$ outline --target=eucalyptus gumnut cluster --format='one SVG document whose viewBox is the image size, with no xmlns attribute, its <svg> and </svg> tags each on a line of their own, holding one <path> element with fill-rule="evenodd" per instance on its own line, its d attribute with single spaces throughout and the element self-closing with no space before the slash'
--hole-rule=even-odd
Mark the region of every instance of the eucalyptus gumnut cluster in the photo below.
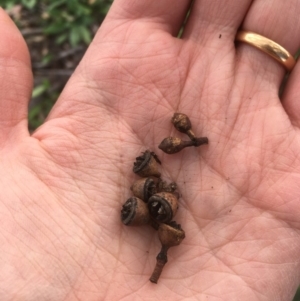
<svg viewBox="0 0 300 301">
<path fill-rule="evenodd" d="M 156 266 L 150 279 L 150 282 L 157 283 L 158 279 L 167 260 L 167 250 L 172 246 L 179 245 L 184 238 L 185 234 L 180 225 L 176 223 L 173 219 L 178 209 L 178 203 L 179 195 L 176 183 L 167 183 L 161 179 L 160 167 L 161 162 L 154 152 L 147 150 L 137 157 L 133 167 L 133 172 L 142 178 L 135 181 L 130 188 L 133 194 L 123 205 L 121 211 L 121 219 L 124 224 L 130 226 L 136 226 L 148 224 L 158 230 L 158 235 L 162 246 L 160 252 L 157 256 L 157 261 Z"/>
<path fill-rule="evenodd" d="M 187 135 L 191 139 L 187 141 L 181 139 L 177 137 L 167 137 L 160 143 L 159 148 L 163 151 L 168 154 L 173 154 L 178 152 L 187 147 L 193 146 L 198 147 L 204 144 L 208 144 L 208 137 L 197 137 L 192 130 L 192 125 L 190 120 L 188 116 L 182 113 L 174 113 L 173 117 L 172 117 L 171 121 L 174 126 L 178 131 Z"/>
</svg>

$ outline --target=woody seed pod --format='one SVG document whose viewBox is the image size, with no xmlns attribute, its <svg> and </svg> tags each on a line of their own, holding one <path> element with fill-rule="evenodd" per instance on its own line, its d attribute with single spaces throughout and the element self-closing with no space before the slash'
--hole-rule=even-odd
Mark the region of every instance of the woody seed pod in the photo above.
<svg viewBox="0 0 300 301">
<path fill-rule="evenodd" d="M 176 195 L 172 193 L 168 192 L 159 192 L 150 197 L 148 201 L 148 205 L 150 216 L 156 221 L 162 223 L 167 223 L 171 221 L 175 215 L 177 211 L 178 207 L 178 199 Z"/>
<path fill-rule="evenodd" d="M 156 153 L 151 152 L 147 149 L 141 156 L 137 157 L 133 167 L 133 172 L 137 174 L 142 177 L 146 177 L 151 176 L 160 177 L 161 174 L 159 170 L 159 165 L 157 164 L 161 164 L 160 160 L 158 158 L 155 154 Z"/>
<path fill-rule="evenodd" d="M 169 183 L 169 184 L 166 182 L 162 180 L 161 179 L 158 183 L 157 187 L 159 193 L 160 192 L 169 192 L 177 194 L 176 190 L 177 188 L 177 184 L 174 182 Z"/>
<path fill-rule="evenodd" d="M 121 219 L 123 223 L 123 224 L 133 226 L 148 224 L 150 220 L 149 211 L 148 212 L 147 204 L 142 200 L 136 197 L 131 197 L 123 204 L 121 212 Z"/>
<path fill-rule="evenodd" d="M 194 140 L 196 137 L 192 130 L 192 127 L 191 122 L 188 116 L 182 113 L 174 113 L 174 114 L 171 120 L 173 124 L 177 130 L 188 135 L 191 140 Z"/>
<path fill-rule="evenodd" d="M 156 284 L 162 272 L 164 266 L 167 262 L 168 260 L 167 256 L 167 252 L 170 247 L 179 245 L 185 237 L 185 233 L 184 230 L 182 230 L 181 226 L 174 221 L 170 222 L 172 223 L 166 224 L 160 224 L 159 228 L 158 229 L 158 234 L 162 247 L 161 245 L 161 250 L 159 254 L 158 254 L 156 258 L 157 260 L 155 268 L 150 278 L 150 281 Z"/>
<path fill-rule="evenodd" d="M 134 195 L 135 196 L 141 199 L 145 202 L 148 202 L 148 200 L 151 196 L 157 192 L 157 187 L 159 182 L 160 182 L 159 178 L 151 177 L 146 177 L 148 178 L 143 178 L 138 180 L 134 182 L 130 189 L 131 189 Z"/>
<path fill-rule="evenodd" d="M 207 137 L 203 137 L 197 138 L 191 141 L 183 141 L 182 139 L 175 137 L 167 137 L 160 143 L 159 148 L 163 151 L 168 154 L 172 154 L 176 153 L 180 151 L 186 147 L 188 147 L 192 146 L 197 147 L 204 144 L 208 144 L 208 140 Z"/>
<path fill-rule="evenodd" d="M 159 240 L 163 246 L 167 246 L 170 247 L 179 245 L 185 237 L 185 233 L 182 229 L 180 224 L 178 224 L 174 221 L 173 221 L 168 224 L 160 224 L 158 231 Z"/>
</svg>

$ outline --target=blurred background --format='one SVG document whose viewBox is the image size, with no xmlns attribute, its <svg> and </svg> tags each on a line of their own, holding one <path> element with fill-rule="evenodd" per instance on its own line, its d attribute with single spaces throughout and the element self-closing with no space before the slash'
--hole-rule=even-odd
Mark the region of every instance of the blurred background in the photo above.
<svg viewBox="0 0 300 301">
<path fill-rule="evenodd" d="M 18 26 L 26 41 L 31 55 L 32 66 L 34 77 L 34 87 L 30 104 L 29 105 L 29 130 L 32 131 L 42 124 L 70 76 L 78 64 L 114 0 L 4 0 L 0 0 L 0 6 L 4 8 Z M 295 296 L 294 301 L 300 301 L 300 289 Z"/>
<path fill-rule="evenodd" d="M 4 0 L 0 0 L 0 4 L 15 22 L 26 40 L 31 56 L 32 66 L 34 77 L 34 88 L 31 101 L 29 107 L 29 130 L 32 131 L 42 124 L 70 76 L 78 64 L 109 9 L 113 0 Z"/>
</svg>

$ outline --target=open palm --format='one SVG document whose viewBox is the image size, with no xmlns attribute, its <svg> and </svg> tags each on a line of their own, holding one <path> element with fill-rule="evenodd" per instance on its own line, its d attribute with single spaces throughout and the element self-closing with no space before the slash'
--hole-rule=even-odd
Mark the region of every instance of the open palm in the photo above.
<svg viewBox="0 0 300 301">
<path fill-rule="evenodd" d="M 257 32 L 276 41 L 294 54 L 300 44 L 300 8 L 296 0 L 287 2 L 254 0 L 195 1 L 181 40 L 176 37 L 192 1 L 115 0 L 110 12 L 86 54 L 44 124 L 30 136 L 27 130 L 27 106 L 32 84 L 29 57 L 24 43 L 17 30 L 2 10 L 0 16 L 1 45 L 0 50 L 0 93 L 1 197 L 0 210 L 2 226 L 0 232 L 1 265 L 0 300 L 291 300 L 299 282 L 300 148 L 299 65 L 292 71 L 281 102 L 277 94 L 285 71 L 282 67 L 264 54 L 249 46 L 233 44 L 238 27 Z M 132 171 L 133 161 L 145 148 L 155 151 L 161 160 L 164 178 L 177 183 L 181 194 L 180 207 L 176 219 L 186 231 L 186 238 L 180 247 L 170 249 L 169 260 L 157 286 L 148 281 L 160 246 L 155 230 L 148 227 L 127 228 L 120 223 L 120 207 L 130 195 L 129 187 L 136 178 Z M 195 134 L 209 137 L 209 145 L 186 149 L 175 155 L 164 155 L 156 146 L 169 135 L 185 137 L 171 126 L 170 119 L 175 111 L 186 113 L 191 119 Z"/>
</svg>

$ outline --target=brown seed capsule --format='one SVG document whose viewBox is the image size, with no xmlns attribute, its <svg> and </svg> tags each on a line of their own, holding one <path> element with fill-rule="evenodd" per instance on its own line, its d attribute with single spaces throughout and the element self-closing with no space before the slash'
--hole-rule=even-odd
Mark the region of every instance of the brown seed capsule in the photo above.
<svg viewBox="0 0 300 301">
<path fill-rule="evenodd" d="M 188 135 L 191 140 L 195 140 L 196 138 L 195 134 L 193 133 L 192 128 L 191 122 L 188 116 L 182 113 L 174 113 L 174 114 L 171 120 L 173 124 L 177 130 Z"/>
<path fill-rule="evenodd" d="M 175 192 L 177 188 L 177 184 L 174 182 L 172 182 L 168 184 L 166 181 L 160 180 L 158 183 L 157 188 L 159 193 L 160 192 L 169 192 L 173 193 Z"/>
<path fill-rule="evenodd" d="M 199 137 L 197 138 L 196 138 L 192 141 L 194 142 L 194 146 L 196 147 L 200 146 L 204 144 L 208 144 L 208 138 L 206 137 Z"/>
<path fill-rule="evenodd" d="M 160 241 L 163 246 L 167 246 L 170 247 L 179 245 L 185 237 L 185 233 L 182 229 L 180 224 L 178 224 L 174 221 L 173 221 L 168 224 L 161 224 L 158 230 L 158 234 Z"/>
<path fill-rule="evenodd" d="M 137 174 L 142 177 L 154 176 L 155 177 L 160 177 L 161 174 L 159 170 L 159 164 L 161 164 L 160 160 L 158 158 L 155 153 L 151 152 L 147 149 L 141 156 L 137 157 L 133 167 L 133 172 Z"/>
<path fill-rule="evenodd" d="M 173 154 L 178 152 L 182 150 L 183 148 L 191 146 L 195 146 L 194 145 L 192 141 L 183 141 L 182 139 L 175 137 L 167 137 L 162 141 L 158 147 L 166 153 L 169 154 Z"/>
<path fill-rule="evenodd" d="M 121 219 L 123 223 L 123 224 L 133 226 L 148 224 L 150 220 L 149 209 L 148 211 L 147 205 L 144 201 L 136 197 L 130 197 L 123 205 L 121 211 Z"/>
<path fill-rule="evenodd" d="M 148 205 L 150 216 L 156 221 L 162 223 L 167 223 L 171 221 L 175 215 L 177 211 L 178 207 L 178 199 L 176 195 L 172 193 L 168 192 L 159 192 L 150 197 L 148 201 Z"/>
<path fill-rule="evenodd" d="M 148 199 L 154 194 L 158 192 L 158 184 L 160 181 L 160 179 L 159 178 L 151 177 L 146 177 L 148 178 L 143 178 L 138 180 L 134 182 L 130 189 L 131 189 L 134 195 L 135 196 L 143 200 L 144 202 L 148 202 Z"/>
<path fill-rule="evenodd" d="M 168 154 L 172 154 L 176 153 L 180 151 L 186 147 L 190 147 L 191 146 L 197 147 L 203 144 L 208 144 L 208 141 L 207 137 L 194 138 L 196 139 L 192 141 L 183 141 L 182 139 L 175 137 L 167 137 L 162 141 L 158 147 L 163 151 Z"/>
<path fill-rule="evenodd" d="M 158 233 L 161 244 L 162 245 L 160 253 L 157 255 L 156 260 L 157 260 L 155 268 L 150 278 L 150 281 L 156 284 L 162 272 L 164 266 L 167 262 L 168 260 L 167 256 L 167 252 L 170 247 L 179 245 L 185 237 L 185 233 L 182 229 L 180 225 L 174 221 L 168 224 L 160 224 L 159 228 L 158 229 Z"/>
</svg>

